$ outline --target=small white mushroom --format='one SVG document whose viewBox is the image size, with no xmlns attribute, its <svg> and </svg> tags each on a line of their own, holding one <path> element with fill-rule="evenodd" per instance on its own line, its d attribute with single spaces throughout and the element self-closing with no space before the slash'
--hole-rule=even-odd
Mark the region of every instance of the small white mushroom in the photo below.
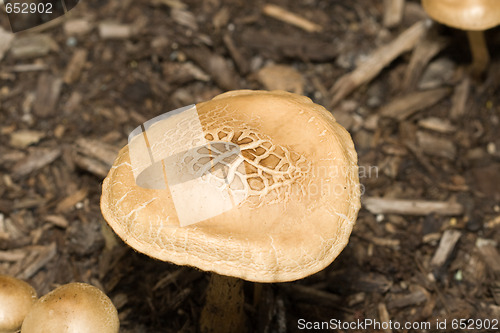
<svg viewBox="0 0 500 333">
<path fill-rule="evenodd" d="M 35 303 L 22 324 L 21 333 L 43 333 L 47 332 L 56 333 L 86 333 L 90 332 L 109 333 L 119 333 L 119 321 L 117 311 L 110 299 L 100 290 L 93 286 L 83 283 L 71 283 L 59 287 L 42 297 Z"/>
<path fill-rule="evenodd" d="M 37 298 L 36 292 L 32 286 L 25 282 L 10 276 L 0 275 L 0 333 L 12 333 L 18 331 L 26 315 Z"/>
</svg>

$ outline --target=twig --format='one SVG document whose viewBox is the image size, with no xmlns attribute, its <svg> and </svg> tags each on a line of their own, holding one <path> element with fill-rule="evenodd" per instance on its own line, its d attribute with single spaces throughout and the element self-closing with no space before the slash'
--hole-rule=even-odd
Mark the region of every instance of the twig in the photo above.
<svg viewBox="0 0 500 333">
<path fill-rule="evenodd" d="M 444 265 L 451 255 L 458 241 L 462 235 L 460 231 L 454 230 L 446 230 L 443 234 L 440 241 L 439 245 L 430 263 L 432 267 L 438 268 Z"/>
<path fill-rule="evenodd" d="M 0 29 L 0 61 L 2 60 L 5 54 L 9 49 L 12 41 L 14 38 L 13 34 L 8 32 L 1 28 Z"/>
<path fill-rule="evenodd" d="M 12 175 L 13 179 L 17 180 L 34 172 L 42 168 L 51 163 L 60 156 L 62 150 L 58 148 L 50 149 L 38 148 L 40 149 L 33 149 L 29 155 L 25 158 L 14 165 Z"/>
<path fill-rule="evenodd" d="M 378 304 L 378 309 L 379 317 L 382 323 L 389 323 L 390 321 L 390 317 L 386 306 L 384 302 Z M 385 333 L 391 333 L 393 332 L 391 328 L 389 327 L 382 330 Z"/>
<path fill-rule="evenodd" d="M 428 64 L 432 58 L 445 48 L 448 43 L 448 40 L 441 38 L 433 33 L 433 29 L 429 29 L 429 31 L 419 44 L 417 44 L 413 52 L 408 66 L 406 70 L 403 82 L 402 90 L 408 91 L 415 87 L 424 69 Z"/>
<path fill-rule="evenodd" d="M 243 75 L 247 74 L 250 70 L 250 66 L 247 60 L 241 53 L 237 46 L 235 45 L 233 40 L 230 34 L 226 33 L 223 37 L 223 41 L 238 69 L 241 74 Z"/>
<path fill-rule="evenodd" d="M 469 77 L 465 76 L 461 82 L 456 86 L 451 100 L 452 105 L 449 114 L 451 119 L 457 119 L 461 117 L 465 114 L 466 108 L 467 103 L 470 91 L 471 82 Z"/>
<path fill-rule="evenodd" d="M 382 116 L 394 118 L 400 121 L 409 117 L 418 111 L 434 105 L 450 94 L 451 90 L 448 88 L 437 88 L 437 89 L 415 92 L 398 98 L 394 98 L 390 103 L 381 107 L 378 113 Z"/>
<path fill-rule="evenodd" d="M 358 87 L 364 83 L 369 82 L 379 74 L 383 68 L 389 64 L 401 54 L 414 48 L 417 43 L 425 34 L 428 28 L 425 21 L 419 21 L 409 28 L 393 41 L 388 44 L 381 47 L 374 51 L 368 59 L 352 72 L 341 77 L 334 85 L 331 90 L 333 97 L 331 102 L 331 106 L 335 105 L 352 92 Z"/>
<path fill-rule="evenodd" d="M 301 17 L 281 7 L 272 4 L 268 4 L 263 7 L 263 13 L 269 16 L 300 28 L 308 32 L 319 32 L 323 29 L 321 26 Z"/>
<path fill-rule="evenodd" d="M 423 200 L 413 200 L 395 199 L 371 197 L 365 197 L 363 203 L 366 209 L 375 214 L 382 214 L 389 213 L 405 215 L 427 215 L 433 213 L 440 215 L 459 215 L 463 213 L 463 208 L 461 204 L 453 202 L 427 201 Z"/>
<path fill-rule="evenodd" d="M 395 27 L 401 23 L 403 15 L 403 11 L 405 4 L 405 0 L 384 0 L 384 12 L 383 25 L 388 28 Z"/>
<path fill-rule="evenodd" d="M 288 292 L 288 294 L 295 299 L 298 299 L 307 302 L 321 303 L 327 306 L 341 311 L 347 313 L 353 314 L 356 312 L 351 309 L 341 306 L 341 298 L 337 295 L 310 287 L 302 285 L 296 284 L 283 284 L 279 286 Z"/>
</svg>

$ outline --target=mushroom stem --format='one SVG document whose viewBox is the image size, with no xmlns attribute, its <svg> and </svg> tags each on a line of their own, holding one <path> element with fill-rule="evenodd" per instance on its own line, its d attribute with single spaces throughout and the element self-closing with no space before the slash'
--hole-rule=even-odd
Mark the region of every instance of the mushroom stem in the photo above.
<svg viewBox="0 0 500 333">
<path fill-rule="evenodd" d="M 219 333 L 245 332 L 244 296 L 243 289 L 243 281 L 240 279 L 216 274 L 212 273 L 206 293 L 206 297 L 205 304 L 200 317 L 200 331 L 204 333 L 221 332 Z"/>
<path fill-rule="evenodd" d="M 472 59 L 473 61 L 471 69 L 473 74 L 474 75 L 479 77 L 484 73 L 489 63 L 490 58 L 483 31 L 472 31 L 468 30 L 467 34 L 472 55 Z"/>
</svg>

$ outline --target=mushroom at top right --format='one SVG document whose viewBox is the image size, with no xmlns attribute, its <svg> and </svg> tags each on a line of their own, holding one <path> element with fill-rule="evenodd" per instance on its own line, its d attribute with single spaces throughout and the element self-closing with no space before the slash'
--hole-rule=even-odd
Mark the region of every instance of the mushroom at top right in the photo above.
<svg viewBox="0 0 500 333">
<path fill-rule="evenodd" d="M 469 41 L 472 57 L 472 63 L 471 70 L 474 76 L 481 76 L 488 66 L 490 59 L 483 31 L 492 28 L 500 24 L 500 0 L 422 0 L 422 4 L 424 9 L 431 18 L 438 22 L 448 26 L 466 31 Z"/>
</svg>

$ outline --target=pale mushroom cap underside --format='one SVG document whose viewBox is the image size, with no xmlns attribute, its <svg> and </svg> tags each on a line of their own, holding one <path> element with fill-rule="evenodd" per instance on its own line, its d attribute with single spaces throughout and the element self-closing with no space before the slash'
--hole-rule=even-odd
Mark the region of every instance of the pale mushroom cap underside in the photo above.
<svg viewBox="0 0 500 333">
<path fill-rule="evenodd" d="M 240 158 L 227 167 L 228 192 L 245 192 L 245 199 L 232 208 L 218 215 L 189 226 L 181 227 L 170 190 L 144 188 L 137 185 L 133 175 L 128 146 L 122 149 L 103 184 L 101 210 L 108 223 L 125 242 L 136 250 L 158 259 L 257 282 L 279 282 L 296 280 L 320 271 L 331 263 L 346 246 L 360 207 L 360 192 L 356 152 L 350 135 L 327 110 L 305 97 L 281 91 L 257 91 L 243 90 L 225 93 L 209 101 L 195 105 L 206 141 L 228 142 L 237 145 L 241 151 Z M 200 149 L 183 168 L 194 175 L 201 164 L 192 162 L 193 157 L 199 162 L 206 158 Z M 166 129 L 166 136 L 185 140 L 190 135 L 184 124 L 182 128 Z M 194 207 L 204 202 L 192 202 Z"/>
<path fill-rule="evenodd" d="M 496 0 L 422 0 L 422 5 L 431 18 L 439 22 L 448 26 L 464 30 L 479 31 L 490 29 L 500 24 L 500 1 Z"/>
</svg>

